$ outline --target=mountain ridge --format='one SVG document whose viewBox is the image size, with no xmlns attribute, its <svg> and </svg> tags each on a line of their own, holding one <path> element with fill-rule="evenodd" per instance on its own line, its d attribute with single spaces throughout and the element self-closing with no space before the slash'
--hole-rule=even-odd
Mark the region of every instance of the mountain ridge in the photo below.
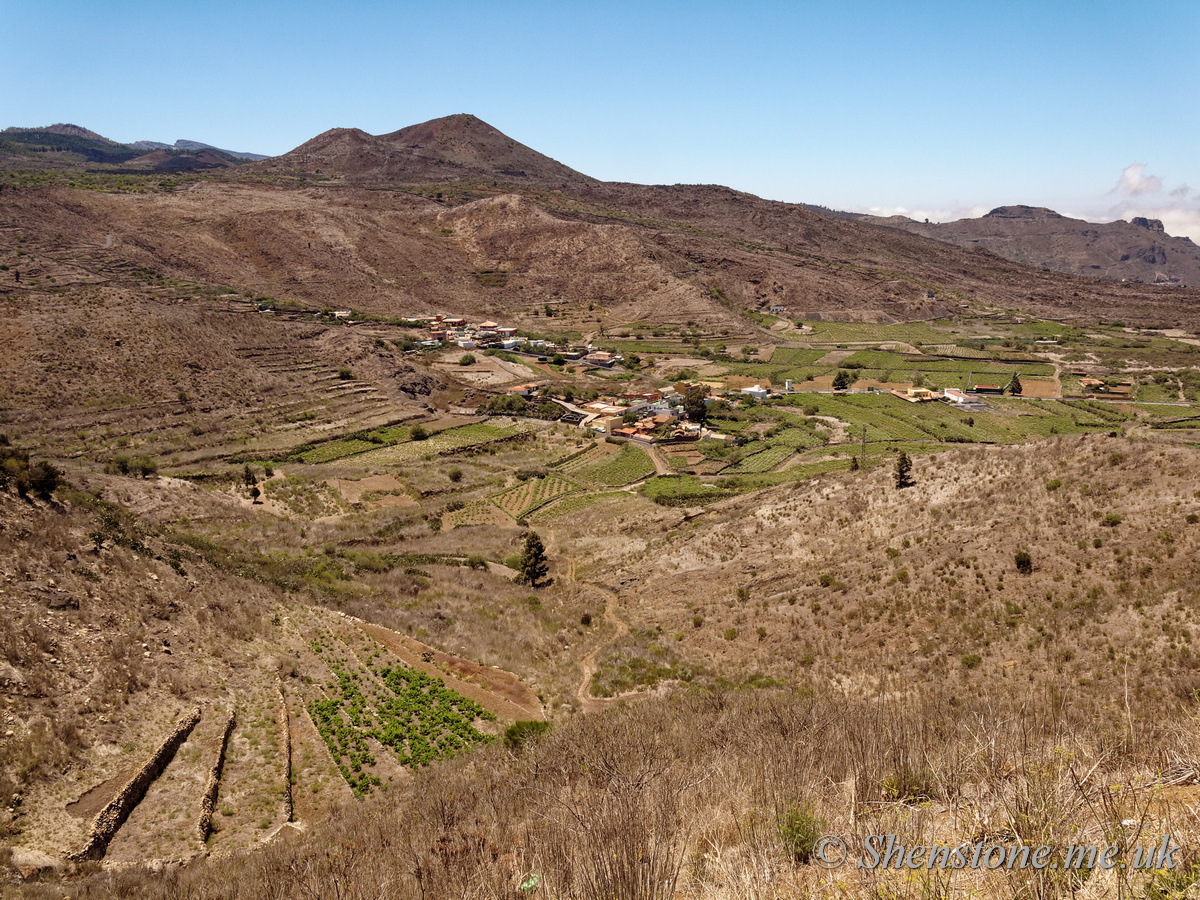
<svg viewBox="0 0 1200 900">
<path fill-rule="evenodd" d="M 1094 223 L 1069 217 L 1044 207 L 1011 205 L 996 207 L 980 218 L 966 218 L 947 223 L 920 222 L 903 216 L 880 217 L 864 216 L 860 220 L 965 247 L 982 247 L 1014 261 L 1038 268 L 1117 281 L 1130 281 L 1177 286 L 1200 286 L 1200 248 L 1189 238 L 1168 235 L 1161 220 L 1139 217 L 1105 223 Z"/>
</svg>

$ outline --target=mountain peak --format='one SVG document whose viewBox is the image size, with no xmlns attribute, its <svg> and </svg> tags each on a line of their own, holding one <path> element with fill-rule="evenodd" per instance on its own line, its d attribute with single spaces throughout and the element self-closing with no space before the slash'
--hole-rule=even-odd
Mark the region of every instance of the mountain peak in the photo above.
<svg viewBox="0 0 1200 900">
<path fill-rule="evenodd" d="M 1054 210 L 1042 207 L 1034 207 L 1023 205 L 1014 205 L 998 207 L 987 213 L 983 218 L 1004 218 L 1037 219 L 1064 218 Z"/>
<path fill-rule="evenodd" d="M 275 161 L 288 163 L 300 169 L 338 175 L 360 183 L 429 183 L 475 178 L 515 183 L 557 184 L 572 183 L 595 183 L 592 179 L 514 140 L 474 115 L 460 113 L 409 126 L 387 134 L 374 136 L 356 128 L 335 128 L 323 133 Z"/>
</svg>

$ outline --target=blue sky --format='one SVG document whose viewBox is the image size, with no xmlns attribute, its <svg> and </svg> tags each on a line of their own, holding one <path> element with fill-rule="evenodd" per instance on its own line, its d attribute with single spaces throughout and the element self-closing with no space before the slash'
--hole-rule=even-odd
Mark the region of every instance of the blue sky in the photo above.
<svg viewBox="0 0 1200 900">
<path fill-rule="evenodd" d="M 774 199 L 947 220 L 1021 202 L 1095 220 L 1150 214 L 1200 243 L 1200 2 L 1164 0 L 1153 5 L 1105 2 L 880 2 L 876 0 L 716 3 L 448 2 L 338 3 L 209 0 L 201 4 L 16 0 L 8 5 L 1 47 L 10 78 L 0 104 L 0 126 L 73 122 L 120 141 L 194 139 L 236 150 L 282 153 L 332 126 L 355 126 L 376 134 L 452 113 L 471 112 L 521 142 L 599 179 L 652 183 L 720 183 Z"/>
</svg>

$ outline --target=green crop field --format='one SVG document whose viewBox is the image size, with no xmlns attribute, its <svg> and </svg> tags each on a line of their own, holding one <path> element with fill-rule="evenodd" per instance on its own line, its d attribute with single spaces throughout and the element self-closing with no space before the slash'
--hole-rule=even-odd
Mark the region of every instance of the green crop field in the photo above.
<svg viewBox="0 0 1200 900">
<path fill-rule="evenodd" d="M 327 442 L 297 455 L 303 463 L 314 464 L 326 463 L 349 456 L 375 449 L 377 445 L 369 441 L 357 439 L 345 439 Z"/>
<path fill-rule="evenodd" d="M 580 485 L 562 475 L 552 474 L 542 478 L 532 478 L 494 495 L 490 498 L 491 502 L 515 519 L 520 519 L 530 512 L 561 496 L 581 489 Z"/>
<path fill-rule="evenodd" d="M 365 638 L 366 648 L 372 651 L 364 664 L 344 640 L 321 628 L 309 644 L 334 676 L 306 706 L 341 773 L 358 798 L 364 796 L 381 781 L 368 771 L 377 765 L 370 740 L 390 750 L 403 766 L 425 765 L 434 760 L 444 758 L 493 738 L 478 731 L 473 723 L 495 719 L 494 714 L 445 686 L 444 681 L 404 665 L 382 646 Z"/>
<path fill-rule="evenodd" d="M 728 467 L 722 471 L 722 475 L 756 473 L 766 472 L 783 462 L 794 453 L 794 449 L 789 446 L 780 445 L 770 447 L 746 457 L 736 464 Z"/>
<path fill-rule="evenodd" d="M 632 499 L 632 495 L 625 492 L 608 492 L 604 493 L 578 493 L 567 496 L 549 505 L 543 507 L 531 515 L 532 520 L 538 522 L 551 521 L 580 511 L 594 505 Z"/>
<path fill-rule="evenodd" d="M 505 426 L 479 423 L 461 426 L 430 434 L 427 439 L 420 441 L 408 441 L 391 446 L 382 447 L 363 454 L 359 461 L 368 465 L 376 465 L 401 462 L 473 446 L 478 446 L 509 438 L 521 433 L 531 431 L 531 426 L 524 424 Z"/>
<path fill-rule="evenodd" d="M 599 460 L 603 459 L 607 454 L 604 447 L 594 442 L 585 448 L 553 463 L 552 467 L 566 473 L 571 473 L 595 464 Z"/>
<path fill-rule="evenodd" d="M 451 513 L 450 520 L 455 527 L 465 527 L 486 524 L 492 521 L 495 508 L 493 504 L 484 500 L 477 500 L 469 503 L 464 507 Z"/>
<path fill-rule="evenodd" d="M 653 474 L 655 470 L 654 463 L 645 451 L 633 445 L 625 444 L 619 453 L 600 464 L 576 471 L 577 477 L 590 482 L 610 486 L 620 486 L 634 482 Z"/>
</svg>

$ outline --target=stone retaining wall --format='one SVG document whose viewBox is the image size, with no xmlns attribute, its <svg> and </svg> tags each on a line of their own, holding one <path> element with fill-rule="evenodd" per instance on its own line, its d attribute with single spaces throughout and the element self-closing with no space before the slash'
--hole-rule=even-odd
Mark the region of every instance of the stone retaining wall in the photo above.
<svg viewBox="0 0 1200 900">
<path fill-rule="evenodd" d="M 91 827 L 87 844 L 81 850 L 68 855 L 71 860 L 98 860 L 103 858 L 112 839 L 144 796 L 148 788 L 172 760 L 179 746 L 184 743 L 201 718 L 202 710 L 197 708 L 182 719 L 171 733 L 101 812 L 96 817 Z"/>
<path fill-rule="evenodd" d="M 210 771 L 205 790 L 200 803 L 200 810 L 197 822 L 197 836 L 202 845 L 206 843 L 211 827 L 212 817 L 215 810 L 219 789 L 220 781 L 230 736 L 236 724 L 236 711 L 231 711 L 226 722 L 217 759 Z"/>
<path fill-rule="evenodd" d="M 290 717 L 288 707 L 282 690 L 282 686 L 278 686 L 279 707 L 278 716 L 279 731 L 282 743 L 284 767 L 283 775 L 284 779 L 283 808 L 285 823 L 294 821 L 294 811 L 292 785 L 292 750 L 290 728 Z"/>
</svg>

